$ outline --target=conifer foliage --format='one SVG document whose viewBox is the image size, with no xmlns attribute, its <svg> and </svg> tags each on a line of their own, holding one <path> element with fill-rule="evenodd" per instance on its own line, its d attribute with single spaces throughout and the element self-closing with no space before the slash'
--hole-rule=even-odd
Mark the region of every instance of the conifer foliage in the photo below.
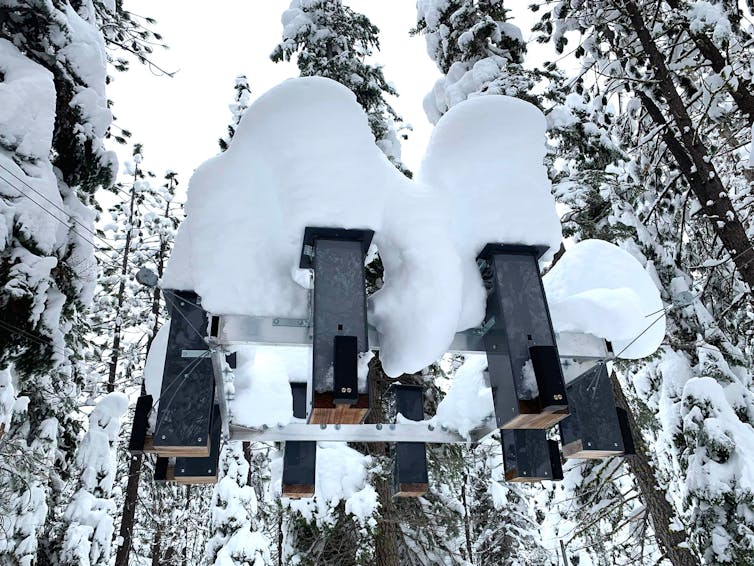
<svg viewBox="0 0 754 566">
<path fill-rule="evenodd" d="M 502 0 L 420 0 L 417 4 L 417 24 L 412 33 L 425 35 L 428 53 L 444 76 L 438 80 L 433 89 L 424 99 L 424 109 L 431 122 L 435 123 L 452 106 L 472 96 L 480 94 L 503 94 L 533 101 L 532 88 L 532 73 L 524 70 L 522 64 L 526 49 L 521 30 L 507 20 L 507 11 Z"/>
<path fill-rule="evenodd" d="M 367 114 L 377 144 L 393 163 L 404 172 L 409 173 L 400 163 L 400 143 L 397 136 L 402 120 L 386 100 L 385 95 L 397 96 L 397 91 L 385 78 L 381 67 L 367 63 L 365 59 L 379 49 L 379 30 L 365 15 L 354 12 L 340 0 L 293 0 L 289 9 L 283 13 L 283 40 L 270 55 L 273 61 L 289 61 L 295 56 L 301 76 L 321 76 L 337 81 L 350 89 Z"/>
</svg>

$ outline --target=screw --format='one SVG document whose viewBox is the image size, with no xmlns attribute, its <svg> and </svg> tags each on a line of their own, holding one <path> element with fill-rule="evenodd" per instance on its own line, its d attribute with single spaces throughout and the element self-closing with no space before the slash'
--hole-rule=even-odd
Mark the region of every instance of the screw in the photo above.
<svg viewBox="0 0 754 566">
<path fill-rule="evenodd" d="M 181 473 L 185 473 L 185 469 L 183 468 L 180 469 Z"/>
<path fill-rule="evenodd" d="M 197 442 L 202 442 L 202 437 L 198 437 L 197 440 Z"/>
<path fill-rule="evenodd" d="M 340 430 L 341 426 L 340 424 L 335 424 L 335 428 L 336 430 Z"/>
<path fill-rule="evenodd" d="M 164 440 L 166 439 L 166 435 L 161 435 L 161 439 Z"/>
<path fill-rule="evenodd" d="M 273 320 L 273 324 L 278 325 L 280 321 L 280 320 L 276 318 L 276 319 Z"/>
<path fill-rule="evenodd" d="M 497 349 L 497 345 L 495 344 L 493 344 L 492 347 L 493 350 L 496 350 Z"/>
<path fill-rule="evenodd" d="M 212 474 L 210 473 L 212 473 L 212 469 L 208 469 L 207 472 L 208 473 Z"/>
<path fill-rule="evenodd" d="M 181 301 L 180 304 L 180 306 L 185 306 L 185 302 Z"/>
<path fill-rule="evenodd" d="M 320 426 L 320 428 L 324 430 L 325 428 L 326 430 L 327 426 L 325 423 L 321 423 Z"/>
<path fill-rule="evenodd" d="M 376 424 L 376 429 L 378 430 L 382 430 L 383 426 L 381 423 L 377 423 L 379 424 Z"/>
<path fill-rule="evenodd" d="M 395 424 L 390 424 L 389 427 L 390 430 L 395 430 L 396 426 Z"/>
<path fill-rule="evenodd" d="M 436 428 L 433 425 L 429 424 L 428 426 L 428 430 L 431 431 L 432 431 Z"/>
<path fill-rule="evenodd" d="M 618 447 L 619 446 L 618 443 L 614 443 L 614 447 Z"/>
</svg>

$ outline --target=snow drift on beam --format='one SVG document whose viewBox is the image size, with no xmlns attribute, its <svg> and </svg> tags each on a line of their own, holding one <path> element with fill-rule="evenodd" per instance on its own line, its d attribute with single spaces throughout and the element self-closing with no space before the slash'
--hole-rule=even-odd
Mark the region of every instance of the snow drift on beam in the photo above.
<svg viewBox="0 0 754 566">
<path fill-rule="evenodd" d="M 572 331 L 589 333 L 609 340 L 619 358 L 636 359 L 648 356 L 657 350 L 665 336 L 665 320 L 664 307 L 657 287 L 650 276 L 637 260 L 626 251 L 608 242 L 600 240 L 583 240 L 568 250 L 543 279 L 555 331 Z"/>
</svg>

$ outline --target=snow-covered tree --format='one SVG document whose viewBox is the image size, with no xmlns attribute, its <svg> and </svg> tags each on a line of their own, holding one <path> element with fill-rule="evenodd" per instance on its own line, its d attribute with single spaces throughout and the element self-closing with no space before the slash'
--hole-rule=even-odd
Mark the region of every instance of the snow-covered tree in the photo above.
<svg viewBox="0 0 754 566">
<path fill-rule="evenodd" d="M 502 0 L 418 0 L 417 5 L 417 26 L 412 32 L 425 35 L 428 53 L 444 76 L 437 81 L 432 90 L 424 99 L 424 109 L 431 122 L 435 123 L 452 106 L 470 97 L 485 94 L 503 94 L 531 101 L 537 100 L 531 93 L 534 75 L 523 68 L 523 58 L 526 48 L 520 28 L 507 21 L 507 11 Z"/>
<path fill-rule="evenodd" d="M 273 61 L 289 61 L 295 56 L 301 76 L 322 76 L 337 81 L 350 89 L 366 112 L 377 144 L 393 163 L 406 174 L 410 174 L 400 161 L 401 152 L 398 131 L 402 129 L 402 120 L 386 99 L 386 95 L 397 96 L 397 91 L 385 78 L 381 66 L 366 63 L 365 59 L 379 49 L 379 30 L 367 17 L 352 10 L 340 0 L 292 0 L 290 8 L 283 13 L 283 40 L 270 55 Z"/>
<path fill-rule="evenodd" d="M 627 460 L 642 491 L 662 553 L 674 564 L 751 562 L 750 492 L 741 463 L 752 457 L 748 449 L 754 432 L 751 425 L 750 290 L 750 182 L 745 168 L 749 159 L 741 148 L 750 140 L 751 84 L 739 78 L 750 73 L 750 58 L 745 55 L 751 35 L 734 7 L 721 3 L 671 1 L 642 3 L 554 3 L 537 28 L 562 51 L 576 28 L 581 32 L 574 54 L 583 57 L 583 69 L 575 82 L 578 91 L 566 97 L 566 104 L 552 118 L 553 126 L 581 137 L 588 130 L 592 149 L 619 148 L 591 155 L 608 159 L 580 159 L 576 152 L 557 163 L 561 198 L 571 209 L 565 217 L 571 233 L 578 238 L 594 235 L 613 240 L 632 253 L 654 275 L 669 306 L 666 345 L 656 359 L 646 364 L 623 364 L 618 375 L 644 437 L 639 439 L 645 460 Z M 579 128 L 579 115 L 604 116 Z M 668 496 L 656 498 L 657 487 Z M 575 148 L 561 145 L 565 154 Z"/>
<path fill-rule="evenodd" d="M 109 565 L 114 528 L 115 504 L 111 497 L 117 468 L 117 458 L 116 454 L 121 418 L 128 408 L 128 399 L 123 393 L 113 392 L 104 397 L 97 405 L 89 417 L 89 428 L 79 448 L 76 460 L 82 472 L 79 481 L 79 488 L 72 497 L 63 517 L 68 525 L 65 533 L 59 564 L 76 564 Z"/>
<path fill-rule="evenodd" d="M 227 135 L 219 140 L 221 151 L 227 150 L 239 124 L 242 117 L 249 105 L 251 92 L 246 75 L 238 75 L 235 80 L 235 93 L 234 102 L 229 106 L 232 116 L 231 122 L 227 128 Z"/>
<path fill-rule="evenodd" d="M 270 562 L 269 541 L 261 531 L 261 527 L 257 518 L 258 504 L 254 489 L 248 484 L 249 476 L 249 465 L 240 442 L 227 442 L 223 448 L 219 469 L 220 477 L 213 493 L 211 515 L 211 535 L 207 542 L 206 553 L 206 563 L 218 566 L 241 564 L 266 564 Z"/>
</svg>

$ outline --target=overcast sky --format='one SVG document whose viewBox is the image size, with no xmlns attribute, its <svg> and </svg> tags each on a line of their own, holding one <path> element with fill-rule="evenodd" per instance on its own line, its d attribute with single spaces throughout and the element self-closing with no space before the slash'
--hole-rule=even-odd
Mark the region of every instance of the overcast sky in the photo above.
<svg viewBox="0 0 754 566">
<path fill-rule="evenodd" d="M 218 152 L 217 138 L 223 135 L 231 117 L 227 104 L 232 103 L 234 79 L 239 74 L 247 74 L 254 98 L 286 79 L 299 75 L 295 64 L 270 62 L 269 54 L 280 39 L 282 30 L 280 18 L 291 0 L 215 0 L 201 3 L 189 0 L 127 0 L 126 7 L 137 14 L 150 16 L 158 20 L 155 30 L 162 34 L 171 49 L 155 51 L 154 61 L 168 71 L 178 71 L 173 78 L 155 75 L 146 67 L 133 62 L 130 72 L 117 74 L 107 93 L 113 101 L 117 124 L 133 133 L 132 141 L 144 143 L 144 166 L 161 176 L 167 168 L 179 171 L 184 190 L 193 169 Z M 415 6 L 412 0 L 349 0 L 347 4 L 355 10 L 366 14 L 380 29 L 381 52 L 375 58 L 383 64 L 386 77 L 397 87 L 400 97 L 390 102 L 416 130 L 403 145 L 404 162 L 412 169 L 418 168 L 431 127 L 422 109 L 422 99 L 440 75 L 427 54 L 423 37 L 410 37 L 408 31 L 414 25 Z M 122 162 L 130 155 L 131 147 L 116 147 Z"/>
</svg>

